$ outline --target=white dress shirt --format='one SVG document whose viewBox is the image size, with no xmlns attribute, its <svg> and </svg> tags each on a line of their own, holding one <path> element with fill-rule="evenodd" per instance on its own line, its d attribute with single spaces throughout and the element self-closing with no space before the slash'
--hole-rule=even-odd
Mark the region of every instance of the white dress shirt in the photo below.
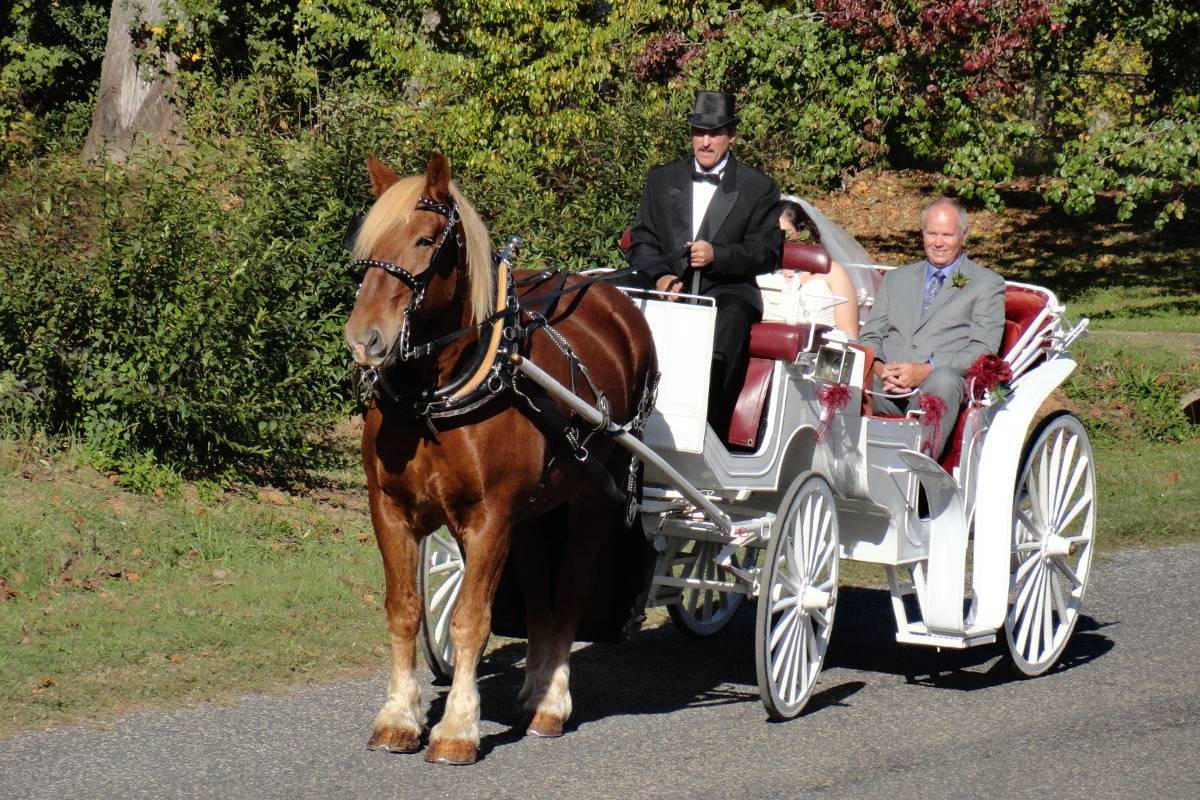
<svg viewBox="0 0 1200 800">
<path fill-rule="evenodd" d="M 692 211 L 692 239 L 696 238 L 708 207 L 717 189 L 717 185 L 706 181 L 699 181 L 693 180 Z M 705 170 L 693 159 L 694 170 L 701 173 L 722 175 L 729 158 L 728 152 L 721 161 L 710 170 Z"/>
</svg>

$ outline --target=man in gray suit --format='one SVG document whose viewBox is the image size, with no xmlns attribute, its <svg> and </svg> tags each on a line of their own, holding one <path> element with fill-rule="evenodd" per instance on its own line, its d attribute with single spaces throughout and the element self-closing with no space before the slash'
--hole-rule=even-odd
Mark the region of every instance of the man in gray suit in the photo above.
<svg viewBox="0 0 1200 800">
<path fill-rule="evenodd" d="M 940 455 L 954 426 L 964 394 L 964 372 L 984 353 L 996 353 L 1001 345 L 1004 325 L 1004 281 L 998 274 L 975 263 L 963 254 L 962 247 L 967 231 L 967 215 L 962 206 L 950 198 L 937 199 L 922 213 L 921 224 L 926 258 L 888 272 L 878 290 L 872 311 L 858 341 L 874 349 L 877 360 L 874 366 L 874 391 L 905 395 L 915 390 L 940 397 L 947 408 L 940 424 L 940 436 L 932 451 L 935 458 Z M 918 402 L 919 393 L 895 399 L 877 395 L 872 399 L 876 413 L 902 414 Z"/>
</svg>

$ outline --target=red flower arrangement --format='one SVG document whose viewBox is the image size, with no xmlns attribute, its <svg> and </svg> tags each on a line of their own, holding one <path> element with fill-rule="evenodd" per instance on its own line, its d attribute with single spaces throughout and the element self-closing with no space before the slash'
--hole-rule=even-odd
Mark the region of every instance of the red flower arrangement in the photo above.
<svg viewBox="0 0 1200 800">
<path fill-rule="evenodd" d="M 980 402 L 985 392 L 994 391 L 1002 384 L 1006 383 L 1013 378 L 1010 364 L 999 356 L 992 353 L 985 353 L 979 357 L 963 375 L 967 381 L 971 397 L 974 402 Z"/>
<path fill-rule="evenodd" d="M 846 383 L 824 384 L 817 392 L 817 396 L 822 408 L 820 423 L 817 433 L 817 443 L 823 443 L 827 438 L 835 412 L 845 407 L 851 398 L 851 390 Z"/>
<path fill-rule="evenodd" d="M 946 409 L 946 405 L 942 398 L 935 395 L 922 393 L 919 402 L 922 413 L 921 421 L 923 425 L 931 428 L 930 435 L 922 446 L 922 450 L 928 452 L 931 458 L 937 459 L 938 454 L 933 451 L 941 437 L 941 425 Z"/>
</svg>

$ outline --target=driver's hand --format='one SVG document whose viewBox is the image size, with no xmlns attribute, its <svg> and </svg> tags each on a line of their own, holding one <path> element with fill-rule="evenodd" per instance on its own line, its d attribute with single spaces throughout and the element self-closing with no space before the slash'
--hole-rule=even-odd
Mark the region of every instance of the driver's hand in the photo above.
<svg viewBox="0 0 1200 800">
<path fill-rule="evenodd" d="M 689 250 L 689 267 L 696 269 L 703 269 L 713 264 L 714 259 L 714 255 L 712 243 L 705 241 L 687 242 Z"/>
<path fill-rule="evenodd" d="M 678 276 L 667 273 L 656 280 L 656 289 L 661 292 L 668 293 L 672 295 L 669 299 L 675 301 L 679 299 L 679 294 L 683 288 L 683 280 Z"/>
</svg>

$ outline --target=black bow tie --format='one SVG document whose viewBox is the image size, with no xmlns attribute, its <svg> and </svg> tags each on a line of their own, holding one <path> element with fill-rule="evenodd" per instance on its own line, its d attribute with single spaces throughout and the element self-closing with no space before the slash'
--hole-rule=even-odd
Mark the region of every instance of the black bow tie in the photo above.
<svg viewBox="0 0 1200 800">
<path fill-rule="evenodd" d="M 709 173 L 693 171 L 692 180 L 697 181 L 710 183 L 718 186 L 722 178 L 723 173 L 719 172 Z"/>
</svg>

